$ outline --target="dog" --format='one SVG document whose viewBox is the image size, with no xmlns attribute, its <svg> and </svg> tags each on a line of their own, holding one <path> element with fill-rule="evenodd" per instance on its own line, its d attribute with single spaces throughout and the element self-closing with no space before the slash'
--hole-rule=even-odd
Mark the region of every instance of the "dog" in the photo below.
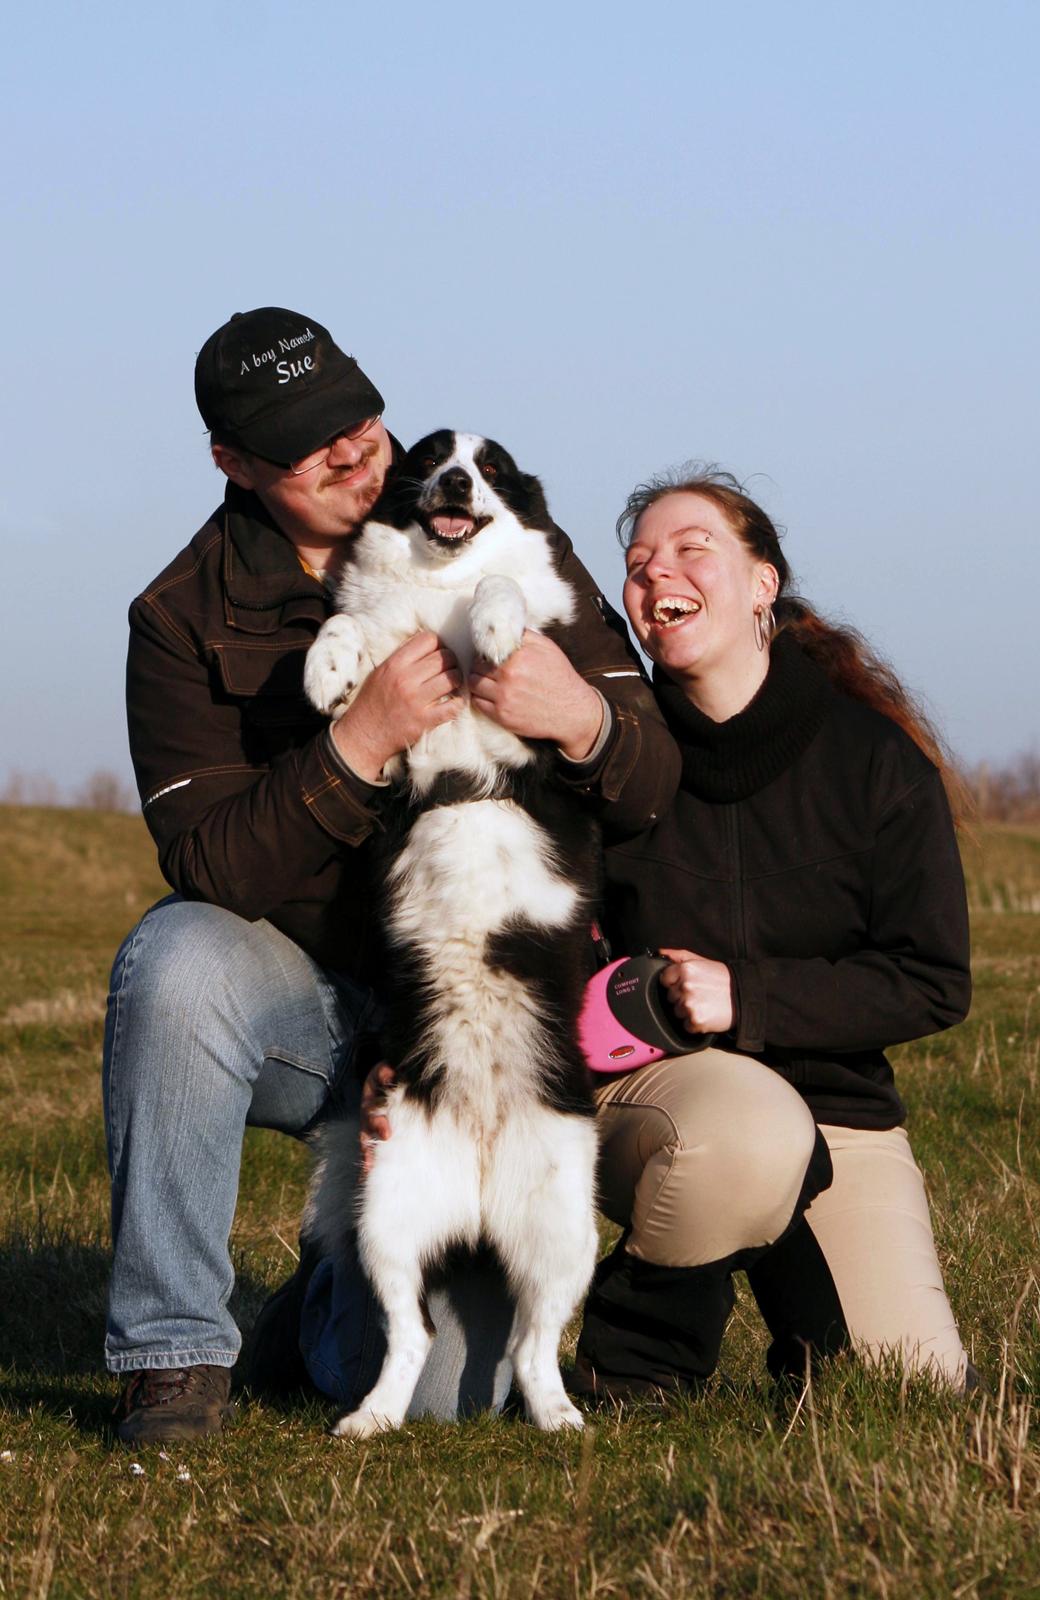
<svg viewBox="0 0 1040 1600">
<path fill-rule="evenodd" d="M 471 707 L 463 689 L 456 719 L 426 733 L 385 771 L 398 790 L 386 822 L 381 870 L 389 1023 L 382 1042 L 398 1073 L 386 1105 L 393 1137 L 377 1144 L 357 1202 L 360 1257 L 387 1316 L 388 1351 L 378 1381 L 359 1408 L 336 1423 L 335 1435 L 361 1437 L 402 1424 L 433 1335 L 423 1279 L 451 1247 L 490 1243 L 501 1260 L 517 1304 L 509 1351 L 529 1418 L 541 1429 L 581 1428 L 582 1418 L 565 1393 L 558 1364 L 559 1336 L 591 1279 L 597 1251 L 594 1190 L 597 1144 L 587 1072 L 575 1035 L 588 959 L 599 862 L 597 829 L 576 798 L 551 779 L 556 756 L 549 746 L 520 739 Z M 464 678 L 477 655 L 499 666 L 521 645 L 525 627 L 559 635 L 574 614 L 574 594 L 556 570 L 547 536 L 553 527 L 540 484 L 493 440 L 443 429 L 424 438 L 409 452 L 349 549 L 336 600 L 342 612 L 326 621 L 305 660 L 305 688 L 316 708 L 341 715 L 367 674 L 415 632 L 431 628 L 456 657 Z M 312 1210 L 328 1248 L 341 1236 L 346 1195 L 355 1193 L 356 1148 L 325 1145 Z"/>
</svg>

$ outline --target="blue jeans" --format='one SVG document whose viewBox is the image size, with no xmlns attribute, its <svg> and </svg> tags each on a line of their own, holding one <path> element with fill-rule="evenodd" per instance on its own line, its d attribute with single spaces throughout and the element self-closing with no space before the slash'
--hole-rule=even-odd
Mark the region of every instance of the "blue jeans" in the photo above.
<svg viewBox="0 0 1040 1600">
<path fill-rule="evenodd" d="M 361 1090 L 351 1066 L 358 1034 L 375 1021 L 373 996 L 347 978 L 317 966 L 297 945 L 266 922 L 248 923 L 225 909 L 172 896 L 151 909 L 126 938 L 113 966 L 104 1047 L 104 1102 L 112 1196 L 113 1261 L 105 1349 L 107 1367 L 115 1372 L 206 1364 L 232 1366 L 240 1349 L 240 1334 L 227 1309 L 234 1280 L 228 1245 L 237 1199 L 242 1140 L 246 1125 L 272 1128 L 304 1139 L 330 1111 L 357 1116 Z M 447 1417 L 504 1401 L 511 1375 L 504 1354 L 512 1312 L 499 1269 L 479 1263 L 460 1270 L 431 1295 L 430 1311 L 439 1330 L 409 1414 Z M 314 1382 L 344 1405 L 353 1405 L 375 1381 L 382 1355 L 382 1324 L 358 1262 L 349 1257 L 320 1265 L 312 1279 L 302 1321 L 301 1349 Z"/>
</svg>

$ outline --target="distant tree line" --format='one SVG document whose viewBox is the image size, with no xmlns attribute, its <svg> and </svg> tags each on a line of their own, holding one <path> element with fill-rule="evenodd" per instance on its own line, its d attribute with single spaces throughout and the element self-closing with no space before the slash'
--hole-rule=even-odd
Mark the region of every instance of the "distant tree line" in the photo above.
<svg viewBox="0 0 1040 1600">
<path fill-rule="evenodd" d="M 975 800 L 980 819 L 984 821 L 1040 822 L 1040 752 L 1034 751 L 1018 756 L 1006 764 L 994 766 L 984 762 L 967 771 L 965 775 Z"/>
<path fill-rule="evenodd" d="M 130 812 L 139 810 L 139 801 L 136 789 L 131 782 L 110 769 L 97 769 L 72 790 L 63 790 L 49 773 L 11 771 L 0 788 L 0 804 L 51 807 L 62 806 L 109 812 Z"/>
<path fill-rule="evenodd" d="M 1001 766 L 983 762 L 963 772 L 981 821 L 1040 822 L 1040 750 L 1019 755 Z M 69 806 L 98 811 L 135 812 L 139 806 L 137 792 L 132 782 L 110 769 L 97 769 L 72 791 L 64 791 L 49 774 L 12 771 L 0 787 L 0 804 L 34 806 Z"/>
</svg>

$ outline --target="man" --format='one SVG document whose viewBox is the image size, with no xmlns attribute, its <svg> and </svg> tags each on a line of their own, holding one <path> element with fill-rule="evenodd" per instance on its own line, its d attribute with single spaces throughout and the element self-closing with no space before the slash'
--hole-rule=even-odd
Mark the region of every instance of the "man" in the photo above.
<svg viewBox="0 0 1040 1600">
<path fill-rule="evenodd" d="M 130 743 L 145 815 L 174 895 L 151 910 L 126 939 L 113 968 L 105 1047 L 105 1110 L 113 1195 L 114 1256 L 105 1351 L 109 1369 L 127 1376 L 118 1431 L 125 1441 L 184 1438 L 220 1429 L 241 1338 L 226 1308 L 234 1279 L 228 1252 L 244 1127 L 250 1123 L 304 1136 L 324 1115 L 356 1112 L 359 1090 L 351 1065 L 358 1039 L 374 1025 L 375 1005 L 365 961 L 371 914 L 366 839 L 379 824 L 384 762 L 458 710 L 458 666 L 432 633 L 418 634 L 372 673 L 341 720 L 330 726 L 309 707 L 301 691 L 304 653 L 333 607 L 330 585 L 347 542 L 375 503 L 399 449 L 383 426 L 381 395 L 319 323 L 278 307 L 235 315 L 205 343 L 195 368 L 196 399 L 227 487 L 223 505 L 131 608 L 127 687 Z M 671 796 L 678 759 L 615 618 L 559 532 L 558 559 L 580 602 L 564 651 L 533 635 L 506 665 L 478 679 L 482 707 L 513 732 L 557 744 L 561 779 L 588 797 L 621 800 L 619 815 L 636 829 Z M 362 1282 L 351 1275 L 304 1305 L 309 1373 L 321 1380 L 332 1336 L 371 1323 Z M 434 1411 L 458 1403 L 456 1375 L 433 1374 L 427 1400 Z"/>
</svg>

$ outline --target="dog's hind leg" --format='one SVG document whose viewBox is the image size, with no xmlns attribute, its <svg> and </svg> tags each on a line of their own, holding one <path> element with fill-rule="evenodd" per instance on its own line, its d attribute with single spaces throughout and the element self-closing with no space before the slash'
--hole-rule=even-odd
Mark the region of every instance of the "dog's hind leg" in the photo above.
<svg viewBox="0 0 1040 1600">
<path fill-rule="evenodd" d="M 564 1391 L 557 1359 L 561 1332 L 591 1280 L 597 1252 L 594 1200 L 596 1136 L 593 1120 L 535 1107 L 513 1119 L 499 1136 L 484 1191 L 485 1230 L 501 1255 L 518 1302 L 510 1350 L 516 1377 L 531 1421 L 544 1430 L 583 1426 L 581 1416 Z"/>
<path fill-rule="evenodd" d="M 423 1270 L 453 1242 L 476 1243 L 479 1231 L 479 1178 L 477 1153 L 472 1141 L 460 1138 L 457 1127 L 447 1116 L 433 1114 L 396 1091 L 387 1104 L 393 1136 L 375 1146 L 373 1166 L 362 1189 L 358 1234 L 361 1258 L 386 1316 L 388 1349 L 378 1381 L 358 1409 L 339 1420 L 332 1431 L 338 1436 L 363 1437 L 402 1425 L 435 1332 L 430 1322 L 423 1294 Z"/>
</svg>

